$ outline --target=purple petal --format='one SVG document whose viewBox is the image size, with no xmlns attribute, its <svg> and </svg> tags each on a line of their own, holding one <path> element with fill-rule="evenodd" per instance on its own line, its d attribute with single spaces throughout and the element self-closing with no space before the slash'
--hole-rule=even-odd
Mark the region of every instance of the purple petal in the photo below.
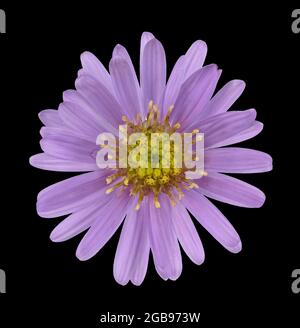
<svg viewBox="0 0 300 328">
<path fill-rule="evenodd" d="M 99 214 L 102 207 L 112 199 L 112 195 L 107 195 L 105 194 L 94 204 L 76 212 L 76 213 L 70 215 L 59 224 L 56 227 L 51 233 L 50 238 L 53 242 L 62 242 L 70 239 L 86 230 L 91 227 L 92 224 L 99 218 Z"/>
<path fill-rule="evenodd" d="M 253 173 L 266 172 L 272 170 L 272 158 L 267 154 L 263 152 L 250 149 L 229 147 L 225 148 L 210 149 L 205 151 L 205 168 L 210 171 L 216 171 L 226 173 Z"/>
<path fill-rule="evenodd" d="M 178 95 L 182 84 L 185 80 L 189 78 L 193 73 L 202 68 L 206 55 L 207 51 L 207 47 L 204 41 L 198 40 L 190 47 L 185 55 L 180 57 L 175 64 L 168 81 L 165 92 L 164 97 L 162 109 L 163 114 L 166 114 L 168 107 L 175 104 Z"/>
<path fill-rule="evenodd" d="M 163 102 L 162 109 L 162 115 L 165 115 L 167 112 L 167 110 L 170 106 L 175 104 L 177 98 L 182 84 L 185 71 L 184 68 L 184 63 L 185 59 L 182 55 L 175 64 L 167 83 L 165 90 L 163 99 L 162 104 Z"/>
<path fill-rule="evenodd" d="M 224 247 L 231 252 L 238 253 L 242 249 L 241 241 L 239 236 L 233 227 L 220 211 L 208 200 L 198 192 L 191 190 L 184 195 L 182 201 L 187 208 L 205 229 Z"/>
<path fill-rule="evenodd" d="M 90 75 L 82 68 L 80 69 L 79 69 L 77 73 L 77 77 L 79 77 L 85 75 Z"/>
<path fill-rule="evenodd" d="M 205 108 L 203 112 L 202 118 L 210 117 L 227 111 L 240 96 L 245 88 L 245 82 L 241 80 L 232 80 L 225 85 L 210 101 Z"/>
<path fill-rule="evenodd" d="M 178 203 L 173 211 L 174 218 L 173 219 L 175 230 L 177 237 L 185 252 L 194 263 L 199 265 L 203 263 L 205 258 L 204 251 L 201 241 L 194 225 L 187 211 L 184 206 L 180 203 Z"/>
<path fill-rule="evenodd" d="M 221 140 L 214 145 L 214 147 L 223 147 L 229 145 L 235 144 L 252 138 L 259 134 L 263 129 L 263 125 L 261 122 L 255 121 L 249 127 L 234 135 L 223 140 Z"/>
<path fill-rule="evenodd" d="M 51 134 L 55 135 L 56 134 L 66 134 L 69 136 L 77 137 L 82 138 L 82 136 L 77 132 L 76 132 L 68 127 L 64 125 L 63 125 L 59 127 L 54 127 L 44 126 L 39 130 L 41 137 L 43 137 L 51 131 Z"/>
<path fill-rule="evenodd" d="M 148 202 L 145 200 L 141 205 L 139 211 L 134 210 L 135 202 L 133 202 L 128 210 L 128 213 L 123 226 L 116 253 L 114 263 L 114 276 L 117 282 L 122 285 L 126 285 L 131 280 L 136 285 L 140 285 L 143 281 L 147 271 L 150 248 L 148 229 L 149 216 L 148 209 Z"/>
<path fill-rule="evenodd" d="M 115 131 L 117 133 L 116 127 L 118 126 L 121 121 L 122 114 L 124 114 L 124 110 L 120 106 L 112 94 L 100 83 L 92 78 L 88 76 L 82 76 L 76 80 L 75 84 L 78 91 L 83 97 L 91 110 L 91 114 L 94 115 L 95 119 L 99 125 L 104 126 L 104 130 L 111 132 Z"/>
<path fill-rule="evenodd" d="M 204 135 L 204 142 L 206 148 L 215 148 L 218 144 L 224 140 L 229 138 L 250 127 L 253 123 L 256 117 L 256 112 L 253 108 L 248 110 L 236 112 L 232 111 L 217 115 L 209 119 L 202 121 L 200 125 L 197 126 Z"/>
<path fill-rule="evenodd" d="M 151 40 L 155 38 L 153 34 L 149 32 L 144 32 L 141 37 L 140 48 L 140 75 L 141 73 L 141 69 L 143 61 L 143 57 L 146 44 Z"/>
<path fill-rule="evenodd" d="M 188 50 L 184 57 L 185 59 L 185 79 L 189 78 L 191 75 L 202 67 L 206 57 L 207 51 L 207 46 L 205 42 L 200 40 L 194 42 Z"/>
<path fill-rule="evenodd" d="M 78 247 L 76 253 L 77 258 L 84 261 L 89 259 L 99 252 L 102 247 L 106 244 L 116 231 L 122 222 L 126 214 L 127 206 L 129 198 L 128 194 L 119 194 L 113 198 L 110 202 L 104 205 L 99 212 L 97 221 L 90 228 L 83 238 Z"/>
<path fill-rule="evenodd" d="M 264 193 L 257 188 L 247 183 L 235 178 L 222 174 L 215 172 L 208 172 L 208 176 L 202 177 L 199 181 L 199 189 L 197 189 L 197 192 L 201 193 L 210 198 L 223 202 L 237 206 L 245 207 L 250 208 L 258 208 L 262 206 L 265 201 L 265 197 Z"/>
<path fill-rule="evenodd" d="M 95 144 L 75 136 L 65 131 L 61 132 L 57 129 L 44 127 L 42 132 L 43 138 L 40 142 L 41 147 L 43 151 L 49 155 L 59 158 L 68 160 L 72 161 L 76 161 L 90 163 L 95 163 L 96 159 L 96 153 L 99 147 Z"/>
<path fill-rule="evenodd" d="M 160 276 L 164 279 L 176 280 L 180 276 L 182 269 L 182 263 L 180 249 L 175 232 L 172 215 L 173 212 L 169 200 L 167 196 L 161 194 L 160 198 L 161 208 L 158 209 L 154 207 L 152 202 L 149 199 L 150 215 L 150 243 L 153 255 L 155 267 Z"/>
<path fill-rule="evenodd" d="M 211 97 L 215 88 L 218 76 L 218 71 L 216 65 L 208 65 L 197 71 L 190 76 L 182 85 L 177 98 L 171 118 L 173 123 L 180 122 L 182 129 L 191 124 L 190 122 L 195 120 L 195 115 L 199 114 Z"/>
<path fill-rule="evenodd" d="M 76 112 L 79 116 L 79 109 L 83 112 L 80 115 L 80 119 L 81 121 L 82 115 L 86 117 L 85 121 L 93 126 L 93 130 L 95 130 L 99 133 L 103 131 L 113 130 L 112 132 L 116 131 L 115 125 L 116 127 L 121 120 L 120 118 L 122 114 L 121 109 L 118 103 L 114 99 L 111 104 L 110 101 L 111 97 L 114 98 L 109 92 L 96 81 L 89 76 L 86 76 L 76 81 L 78 87 L 81 91 L 79 92 L 75 90 L 68 90 L 63 93 L 63 97 L 64 103 L 72 103 L 72 107 L 78 108 L 78 113 L 76 109 Z M 99 104 L 99 100 L 96 95 L 98 89 L 100 94 L 104 93 L 102 99 L 106 106 Z M 112 115 L 112 113 L 107 113 L 109 110 L 109 106 L 117 112 Z"/>
<path fill-rule="evenodd" d="M 113 92 L 113 90 L 110 76 L 109 74 L 103 65 L 98 59 L 98 58 L 91 53 L 86 51 L 86 52 L 82 53 L 81 56 L 81 62 L 83 67 L 83 71 L 96 79 L 103 85 L 111 92 Z"/>
<path fill-rule="evenodd" d="M 91 142 L 95 143 L 96 139 L 100 132 L 100 128 L 94 120 L 92 115 L 82 107 L 77 104 L 69 102 L 63 102 L 59 107 L 59 116 L 68 127 Z"/>
<path fill-rule="evenodd" d="M 82 95 L 77 91 L 72 89 L 70 89 L 63 92 L 63 101 L 71 103 L 76 104 L 84 109 L 85 109 L 86 106 L 88 106 L 86 101 Z"/>
<path fill-rule="evenodd" d="M 117 57 L 120 58 L 124 59 L 127 62 L 130 67 L 131 73 L 134 77 L 135 76 L 136 81 L 138 81 L 136 75 L 135 69 L 129 54 L 126 49 L 126 48 L 119 44 L 117 44 L 114 49 L 112 57 L 115 58 Z"/>
<path fill-rule="evenodd" d="M 115 57 L 111 60 L 109 66 L 113 84 L 116 96 L 119 101 L 121 107 L 126 109 L 126 113 L 130 113 L 129 119 L 133 119 L 138 113 L 141 113 L 142 107 L 141 100 L 141 96 L 140 89 L 136 75 L 133 69 L 127 60 L 126 60 L 121 57 Z"/>
<path fill-rule="evenodd" d="M 50 218 L 65 215 L 74 212 L 95 202 L 101 197 L 105 196 L 105 191 L 107 188 L 105 177 L 108 173 L 104 170 L 99 170 L 94 172 L 79 175 L 62 181 L 48 187 L 43 190 L 38 194 L 37 203 L 37 209 L 38 213 L 41 217 Z"/>
<path fill-rule="evenodd" d="M 83 172 L 94 171 L 99 169 L 96 164 L 95 160 L 89 163 L 85 162 L 80 162 L 67 160 L 54 157 L 50 155 L 44 153 L 40 153 L 30 157 L 30 164 L 35 167 L 38 168 L 51 171 L 72 172 Z"/>
<path fill-rule="evenodd" d="M 146 116 L 148 104 L 151 100 L 157 104 L 159 103 L 165 87 L 166 83 L 166 61 L 165 52 L 163 47 L 160 42 L 156 39 L 151 39 L 145 46 L 142 57 L 141 68 L 141 86 L 144 102 L 144 116 Z"/>
<path fill-rule="evenodd" d="M 53 109 L 47 109 L 42 111 L 38 114 L 39 118 L 44 125 L 50 127 L 59 127 L 64 126 L 64 124 L 60 118 L 58 114 L 58 111 Z"/>
</svg>

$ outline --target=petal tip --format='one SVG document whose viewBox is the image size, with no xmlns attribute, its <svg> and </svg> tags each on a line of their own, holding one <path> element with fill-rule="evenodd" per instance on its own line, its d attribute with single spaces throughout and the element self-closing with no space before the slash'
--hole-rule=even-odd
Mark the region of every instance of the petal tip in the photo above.
<svg viewBox="0 0 300 328">
<path fill-rule="evenodd" d="M 87 51 L 84 51 L 84 52 L 80 54 L 80 59 L 82 63 L 87 59 L 89 58 L 87 57 L 94 56 L 91 52 Z"/>
<path fill-rule="evenodd" d="M 240 252 L 241 252 L 242 248 L 242 243 L 240 239 L 237 244 L 229 249 L 230 252 L 236 254 Z"/>
<path fill-rule="evenodd" d="M 88 255 L 83 253 L 85 252 L 81 252 L 83 251 L 79 248 L 78 250 L 77 248 L 76 255 L 77 259 L 81 261 L 87 261 L 90 257 L 88 256 L 86 256 Z"/>
<path fill-rule="evenodd" d="M 117 283 L 122 286 L 126 286 L 128 284 L 129 280 L 127 279 L 123 279 L 117 275 L 115 274 L 114 273 L 114 278 Z"/>
<path fill-rule="evenodd" d="M 203 67 L 202 69 L 211 70 L 218 71 L 218 65 L 214 63 L 210 64 L 209 64 Z"/>
<path fill-rule="evenodd" d="M 134 278 L 132 279 L 131 280 L 132 284 L 135 286 L 140 286 L 142 284 L 143 280 L 144 279 L 138 279 Z"/>
<path fill-rule="evenodd" d="M 247 86 L 246 85 L 245 81 L 239 79 L 235 79 L 229 82 L 229 84 L 230 82 L 233 87 L 241 87 L 241 89 L 243 89 Z"/>
<path fill-rule="evenodd" d="M 252 108 L 248 110 L 249 115 L 252 116 L 253 116 L 253 119 L 254 121 L 257 115 L 257 113 L 256 109 Z"/>
<path fill-rule="evenodd" d="M 35 163 L 36 157 L 38 155 L 32 155 L 29 159 L 29 164 L 34 167 L 36 167 Z"/>
<path fill-rule="evenodd" d="M 205 261 L 205 257 L 204 252 L 203 252 L 202 256 L 198 257 L 200 258 L 198 259 L 196 264 L 198 265 L 202 265 Z"/>
<path fill-rule="evenodd" d="M 201 265 L 205 262 L 205 258 L 194 258 L 196 259 L 192 259 L 192 262 L 199 266 Z"/>
<path fill-rule="evenodd" d="M 266 195 L 261 191 L 260 190 L 259 202 L 258 200 L 257 208 L 261 208 L 264 204 L 266 200 Z"/>
<path fill-rule="evenodd" d="M 52 242 L 59 242 L 58 235 L 56 231 L 56 229 L 54 229 L 51 233 L 49 237 Z"/>
<path fill-rule="evenodd" d="M 155 38 L 153 34 L 150 32 L 144 31 L 142 34 L 142 38 L 146 38 L 151 39 Z"/>
<path fill-rule="evenodd" d="M 207 43 L 205 41 L 201 40 L 197 40 L 196 42 L 195 40 L 195 44 L 204 48 L 207 48 Z"/>
<path fill-rule="evenodd" d="M 123 52 L 125 50 L 124 46 L 120 45 L 122 44 L 118 44 L 114 47 L 112 56 L 115 57 L 120 55 L 120 52 Z"/>
</svg>

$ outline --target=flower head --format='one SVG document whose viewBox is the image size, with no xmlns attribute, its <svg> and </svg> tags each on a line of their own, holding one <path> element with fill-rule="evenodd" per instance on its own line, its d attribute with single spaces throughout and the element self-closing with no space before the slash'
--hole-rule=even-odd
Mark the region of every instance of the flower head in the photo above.
<svg viewBox="0 0 300 328">
<path fill-rule="evenodd" d="M 236 253 L 241 250 L 241 241 L 236 231 L 220 211 L 206 197 L 237 206 L 248 207 L 259 207 L 263 205 L 266 196 L 258 189 L 226 173 L 252 173 L 265 172 L 273 169 L 271 156 L 259 151 L 237 147 L 224 147 L 252 138 L 262 131 L 263 125 L 256 120 L 256 111 L 252 109 L 241 111 L 228 111 L 244 90 L 245 82 L 238 80 L 230 81 L 215 94 L 215 90 L 222 71 L 215 65 L 203 66 L 207 50 L 206 43 L 197 40 L 176 63 L 167 81 L 166 78 L 166 59 L 163 45 L 150 33 L 143 33 L 141 40 L 140 61 L 140 80 L 136 75 L 131 59 L 125 48 L 118 44 L 114 49 L 108 72 L 98 59 L 88 51 L 81 55 L 82 67 L 75 82 L 76 90 L 68 90 L 63 93 L 63 101 L 57 110 L 51 109 L 42 111 L 39 116 L 44 126 L 41 130 L 42 139 L 40 143 L 43 153 L 31 156 L 30 165 L 47 170 L 73 172 L 87 172 L 57 183 L 41 191 L 38 196 L 37 209 L 40 216 L 47 218 L 68 215 L 52 232 L 51 239 L 56 242 L 64 241 L 87 230 L 75 253 L 80 260 L 87 260 L 96 254 L 108 241 L 124 221 L 114 263 L 114 278 L 123 286 L 130 281 L 140 286 L 146 273 L 151 250 L 157 272 L 162 278 L 175 280 L 181 275 L 182 263 L 179 244 L 194 263 L 201 264 L 204 260 L 204 249 L 187 209 L 204 228 L 229 251 Z M 155 134 L 171 137 L 175 132 L 180 136 L 191 133 L 191 144 L 196 145 L 202 138 L 203 146 L 202 158 L 204 165 L 200 175 L 193 179 L 187 177 L 187 165 L 177 166 L 176 155 L 183 156 L 181 144 L 169 143 L 168 147 L 158 141 L 156 149 L 151 137 Z M 122 124 L 126 126 L 126 135 L 129 139 L 138 133 L 145 136 L 134 145 L 126 143 L 126 149 L 122 153 L 119 141 L 113 148 L 118 149 L 113 156 L 108 153 L 108 159 L 129 162 L 132 154 L 138 146 L 139 152 L 134 154 L 138 165 L 100 168 L 96 161 L 100 147 L 96 141 L 99 135 L 105 131 L 118 138 Z M 156 158 L 156 167 L 149 166 L 147 160 Z M 193 149 L 190 156 L 197 161 L 198 157 Z M 200 131 L 205 137 L 197 139 Z M 102 148 L 110 148 L 103 143 Z"/>
</svg>

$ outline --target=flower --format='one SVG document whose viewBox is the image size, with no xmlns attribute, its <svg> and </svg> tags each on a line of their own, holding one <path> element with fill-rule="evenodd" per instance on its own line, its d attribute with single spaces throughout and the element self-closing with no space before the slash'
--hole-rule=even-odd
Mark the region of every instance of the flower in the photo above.
<svg viewBox="0 0 300 328">
<path fill-rule="evenodd" d="M 50 218 L 69 214 L 54 230 L 50 237 L 55 242 L 65 241 L 87 230 L 77 249 L 76 255 L 81 260 L 87 260 L 94 256 L 108 241 L 124 221 L 114 261 L 114 276 L 117 282 L 124 285 L 130 281 L 137 286 L 143 282 L 147 269 L 150 250 L 158 273 L 164 280 L 176 280 L 182 272 L 182 261 L 179 243 L 192 261 L 199 265 L 204 261 L 204 250 L 197 231 L 187 210 L 191 212 L 196 219 L 221 245 L 231 252 L 238 253 L 242 247 L 238 233 L 224 216 L 206 197 L 241 207 L 256 208 L 261 207 L 266 199 L 263 192 L 247 183 L 227 175 L 227 173 L 254 173 L 270 171 L 272 167 L 272 158 L 267 154 L 259 151 L 237 147 L 224 147 L 252 138 L 261 132 L 264 125 L 256 120 L 256 111 L 252 109 L 241 111 L 228 111 L 244 90 L 246 84 L 240 80 L 231 80 L 214 95 L 221 72 L 215 64 L 203 66 L 207 50 L 206 44 L 202 41 L 197 41 L 179 58 L 166 83 L 166 59 L 163 45 L 150 33 L 144 32 L 141 39 L 140 60 L 140 83 L 137 77 L 131 60 L 125 48 L 119 44 L 114 48 L 108 71 L 92 53 L 84 52 L 81 56 L 82 65 L 75 83 L 76 90 L 68 90 L 63 93 L 63 101 L 57 110 L 47 109 L 38 114 L 44 126 L 41 130 L 41 146 L 43 153 L 30 157 L 31 165 L 45 170 L 75 172 L 87 172 L 54 184 L 40 192 L 37 199 L 37 212 L 41 217 Z M 96 164 L 96 154 L 99 149 L 95 141 L 100 132 L 108 131 L 114 135 L 118 135 L 118 127 L 125 123 L 130 131 L 154 132 L 159 131 L 170 133 L 174 131 L 196 133 L 200 130 L 205 135 L 204 146 L 204 157 L 205 169 L 201 178 L 191 181 L 185 178 L 183 170 L 174 167 L 153 169 L 114 169 L 100 169 Z"/>
</svg>

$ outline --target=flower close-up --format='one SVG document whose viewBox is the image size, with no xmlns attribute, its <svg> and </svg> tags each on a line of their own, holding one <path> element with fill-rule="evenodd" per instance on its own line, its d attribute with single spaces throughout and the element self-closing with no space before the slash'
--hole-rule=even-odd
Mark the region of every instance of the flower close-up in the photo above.
<svg viewBox="0 0 300 328">
<path fill-rule="evenodd" d="M 227 174 L 242 174 L 266 172 L 272 170 L 272 158 L 264 152 L 231 146 L 256 136 L 263 130 L 263 124 L 256 120 L 256 109 L 238 110 L 229 110 L 245 89 L 245 83 L 240 80 L 232 80 L 216 91 L 222 71 L 215 64 L 203 65 L 208 51 L 205 42 L 198 40 L 177 60 L 168 79 L 165 50 L 160 42 L 148 31 L 141 36 L 139 79 L 127 50 L 119 44 L 114 48 L 108 71 L 91 52 L 84 52 L 81 56 L 82 67 L 78 72 L 74 90 L 68 90 L 63 93 L 63 100 L 57 109 L 47 109 L 40 112 L 39 117 L 43 124 L 40 144 L 43 152 L 30 158 L 30 165 L 44 170 L 66 172 L 81 172 L 75 176 L 52 185 L 41 191 L 37 198 L 37 212 L 41 217 L 50 218 L 68 215 L 52 232 L 50 237 L 53 242 L 61 242 L 85 232 L 76 252 L 77 259 L 85 261 L 97 254 L 122 224 L 122 229 L 114 260 L 113 272 L 116 282 L 125 286 L 129 281 L 139 286 L 145 277 L 151 252 L 156 270 L 162 279 L 176 280 L 182 272 L 181 247 L 193 263 L 200 265 L 204 260 L 204 248 L 190 214 L 225 248 L 232 253 L 239 253 L 242 248 L 240 237 L 232 225 L 208 198 L 236 206 L 250 208 L 259 208 L 264 204 L 265 196 L 260 189 Z M 175 132 L 183 136 L 188 133 L 192 135 L 191 143 L 195 144 L 199 132 L 204 136 L 203 157 L 204 166 L 198 178 L 190 180 L 186 174 L 188 170 L 185 166 L 177 167 L 172 157 L 168 166 L 164 164 L 163 146 L 157 154 L 157 167 L 99 167 L 97 160 L 99 149 L 106 150 L 106 145 L 99 146 L 98 137 L 102 132 L 120 138 L 120 127 L 125 127 L 129 138 L 135 133 L 143 133 L 148 141 L 152 134 L 165 134 L 170 136 Z M 150 159 L 152 143 L 149 147 L 139 149 Z M 133 147 L 128 147 L 124 154 L 129 157 Z M 169 150 L 172 156 L 175 151 L 175 145 Z M 121 160 L 120 150 L 116 155 L 116 159 Z"/>
</svg>

